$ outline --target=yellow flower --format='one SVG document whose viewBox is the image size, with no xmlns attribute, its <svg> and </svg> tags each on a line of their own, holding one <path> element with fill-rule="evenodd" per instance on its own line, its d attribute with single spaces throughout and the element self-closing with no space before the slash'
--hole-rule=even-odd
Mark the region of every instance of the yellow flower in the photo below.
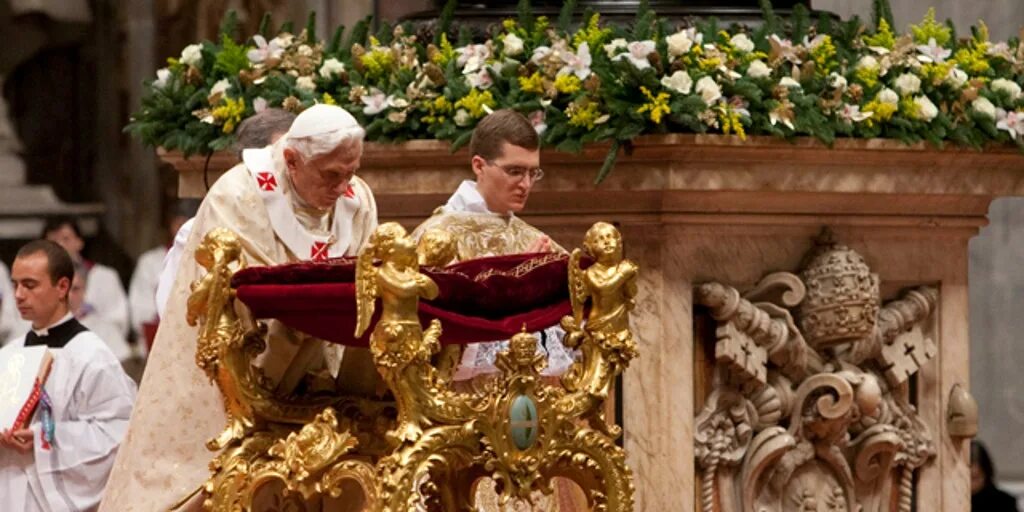
<svg viewBox="0 0 1024 512">
<path fill-rule="evenodd" d="M 861 66 L 856 69 L 854 73 L 854 78 L 866 87 L 864 88 L 872 88 L 878 83 L 879 77 L 879 67 L 869 67 Z"/>
<path fill-rule="evenodd" d="M 368 77 L 377 78 L 384 76 L 391 70 L 395 62 L 394 56 L 390 50 L 382 48 L 376 48 L 371 51 L 361 56 L 360 59 Z"/>
<path fill-rule="evenodd" d="M 891 50 L 895 44 L 895 37 L 887 21 L 883 17 L 880 21 L 878 29 L 873 36 L 863 36 L 863 42 L 869 46 L 885 48 Z"/>
<path fill-rule="evenodd" d="M 811 51 L 811 55 L 815 63 L 815 69 L 820 76 L 825 76 L 835 69 L 837 63 L 835 58 L 836 54 L 836 49 L 830 36 L 826 34 L 817 46 Z"/>
<path fill-rule="evenodd" d="M 496 103 L 491 92 L 489 91 L 480 92 L 479 90 L 474 88 L 464 97 L 458 100 L 455 104 L 455 108 L 464 108 L 469 112 L 472 117 L 477 118 L 483 117 L 486 113 L 496 105 Z"/>
<path fill-rule="evenodd" d="M 928 10 L 926 15 L 921 24 L 917 25 L 911 25 L 910 28 L 913 34 L 914 40 L 917 44 L 928 44 L 930 39 L 935 39 L 936 45 L 943 46 L 951 39 L 951 31 L 949 27 L 936 21 L 935 18 L 936 13 L 934 7 Z"/>
<path fill-rule="evenodd" d="M 525 92 L 537 94 L 543 94 L 544 90 L 543 84 L 543 80 L 539 72 L 535 72 L 527 77 L 519 77 L 518 79 L 521 89 Z"/>
<path fill-rule="evenodd" d="M 637 109 L 637 113 L 641 113 L 648 112 L 651 120 L 656 124 L 660 124 L 663 115 L 671 113 L 671 109 L 668 104 L 668 99 L 670 98 L 670 94 L 666 92 L 660 92 L 656 97 L 646 87 L 641 86 L 641 92 L 648 98 L 648 102 Z"/>
<path fill-rule="evenodd" d="M 872 126 L 877 121 L 886 121 L 892 118 L 899 108 L 897 104 L 887 102 L 883 102 L 875 99 L 865 105 L 863 112 L 873 114 L 869 118 L 864 121 L 867 126 Z"/>
<path fill-rule="evenodd" d="M 745 140 L 745 130 L 742 123 L 742 117 L 739 112 L 733 109 L 725 102 L 720 102 L 717 108 L 719 120 L 722 126 L 723 134 L 735 133 L 741 140 Z"/>
<path fill-rule="evenodd" d="M 327 105 L 337 105 L 337 104 L 336 100 L 329 94 L 330 93 L 324 92 L 322 96 L 322 103 L 326 104 Z"/>
<path fill-rule="evenodd" d="M 245 111 L 245 101 L 241 98 L 226 98 L 221 105 L 213 109 L 211 113 L 216 123 L 222 123 L 222 132 L 226 134 L 233 132 L 236 126 L 241 120 L 241 118 Z"/>
<path fill-rule="evenodd" d="M 557 77 L 554 83 L 555 87 L 560 93 L 569 94 L 575 93 L 581 89 L 582 81 L 577 76 L 570 74 L 565 74 Z"/>
<path fill-rule="evenodd" d="M 439 51 L 432 56 L 432 61 L 439 66 L 443 68 L 455 55 L 455 51 L 451 44 L 448 40 L 446 34 L 442 33 L 440 40 L 440 46 Z"/>
<path fill-rule="evenodd" d="M 447 115 L 451 113 L 453 109 L 453 105 L 445 96 L 440 96 L 431 101 L 426 103 L 425 106 L 428 113 L 420 119 L 427 124 L 444 123 L 447 118 Z"/>
<path fill-rule="evenodd" d="M 971 44 L 971 47 L 958 49 L 954 56 L 953 61 L 962 69 L 973 75 L 981 74 L 989 70 L 990 66 L 986 54 L 988 42 Z"/>
<path fill-rule="evenodd" d="M 610 28 L 601 29 L 599 25 L 600 16 L 599 13 L 593 13 L 589 19 L 586 25 L 575 33 L 573 37 L 573 43 L 577 48 L 584 42 L 588 43 L 589 48 L 593 50 L 601 47 L 604 41 L 611 35 L 612 31 Z"/>
<path fill-rule="evenodd" d="M 952 69 L 955 65 L 955 61 L 948 61 L 941 63 L 923 63 L 920 70 L 921 76 L 932 83 L 937 85 L 946 79 Z"/>
<path fill-rule="evenodd" d="M 601 113 L 597 103 L 593 102 L 584 102 L 582 105 L 574 102 L 567 107 L 566 113 L 569 117 L 569 125 L 579 127 L 583 127 L 589 130 L 593 130 L 596 125 L 605 122 L 608 116 Z"/>
<path fill-rule="evenodd" d="M 716 69 L 723 64 L 721 59 L 717 57 L 711 57 L 713 58 L 700 59 L 699 64 L 700 69 L 706 72 L 710 72 Z"/>
</svg>

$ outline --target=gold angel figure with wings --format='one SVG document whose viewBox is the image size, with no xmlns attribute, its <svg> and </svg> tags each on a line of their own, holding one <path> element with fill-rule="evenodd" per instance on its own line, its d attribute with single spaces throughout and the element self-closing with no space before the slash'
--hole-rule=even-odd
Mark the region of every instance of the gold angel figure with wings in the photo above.
<svg viewBox="0 0 1024 512">
<path fill-rule="evenodd" d="M 429 382 L 429 364 L 432 354 L 439 350 L 440 322 L 435 319 L 424 333 L 418 317 L 418 302 L 420 298 L 433 299 L 439 294 L 437 283 L 419 271 L 415 242 L 399 224 L 391 222 L 380 225 L 371 237 L 370 242 L 358 258 L 356 276 L 357 322 L 355 336 L 360 337 L 369 326 L 375 307 L 375 301 L 379 296 L 382 306 L 381 316 L 370 336 L 370 348 L 380 373 L 394 394 L 398 408 L 398 427 L 388 435 L 394 442 L 413 441 L 422 434 L 422 426 L 430 423 L 424 412 L 424 404 L 417 402 L 425 382 Z M 374 258 L 381 260 L 380 266 L 374 265 Z"/>
<path fill-rule="evenodd" d="M 575 339 L 566 340 L 578 345 L 581 329 L 593 337 L 599 344 L 625 350 L 627 357 L 632 357 L 637 349 L 629 328 L 629 312 L 635 307 L 638 267 L 628 259 L 624 259 L 621 234 L 613 225 L 603 222 L 597 222 L 587 231 L 584 242 L 585 251 L 596 261 L 587 269 L 582 271 L 580 264 L 583 251 L 577 249 L 571 254 L 569 264 L 569 287 L 573 316 L 563 319 L 563 325 L 571 336 L 576 332 Z M 590 310 L 584 326 L 583 321 L 588 298 L 590 302 Z"/>
</svg>

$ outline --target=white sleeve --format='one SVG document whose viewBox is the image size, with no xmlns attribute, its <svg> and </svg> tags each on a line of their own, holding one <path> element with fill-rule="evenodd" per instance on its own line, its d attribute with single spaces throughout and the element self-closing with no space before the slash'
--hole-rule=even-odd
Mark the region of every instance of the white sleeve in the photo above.
<svg viewBox="0 0 1024 512">
<path fill-rule="evenodd" d="M 156 294 L 166 252 L 165 248 L 159 247 L 144 253 L 139 259 L 132 275 L 130 283 L 128 296 L 132 326 L 139 340 L 144 336 L 143 324 L 157 320 L 156 305 Z"/>
<path fill-rule="evenodd" d="M 118 447 L 126 433 L 136 393 L 135 383 L 126 375 L 119 362 L 103 346 L 104 350 L 89 350 L 89 356 L 81 358 L 75 365 L 82 375 L 75 383 L 66 412 L 54 421 L 54 443 L 50 449 L 42 449 L 39 421 L 33 423 L 35 455 L 35 466 L 45 499 L 53 510 L 92 510 L 98 505 L 115 458 Z"/>
<path fill-rule="evenodd" d="M 190 236 L 195 218 L 194 217 L 182 224 L 175 236 L 174 241 L 172 246 L 165 256 L 163 263 L 163 268 L 160 275 L 156 293 L 156 302 L 157 314 L 162 317 L 166 308 L 167 302 L 173 287 L 184 248 Z"/>
<path fill-rule="evenodd" d="M 128 302 L 124 287 L 118 273 L 111 268 L 97 263 L 88 273 L 86 288 L 85 303 L 94 310 L 95 314 L 116 327 L 123 337 L 128 337 L 129 323 Z"/>
<path fill-rule="evenodd" d="M 31 323 L 21 318 L 16 306 L 16 302 L 9 272 L 5 264 L 0 261 L 0 346 L 6 341 L 10 339 L 22 336 L 27 333 Z"/>
</svg>

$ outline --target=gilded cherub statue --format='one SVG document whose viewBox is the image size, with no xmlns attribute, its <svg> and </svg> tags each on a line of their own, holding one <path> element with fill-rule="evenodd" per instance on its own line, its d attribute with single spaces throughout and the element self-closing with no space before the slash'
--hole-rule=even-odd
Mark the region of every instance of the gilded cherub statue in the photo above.
<svg viewBox="0 0 1024 512">
<path fill-rule="evenodd" d="M 635 306 L 634 298 L 637 292 L 636 279 L 639 267 L 628 259 L 624 260 L 621 235 L 615 227 L 605 222 L 597 222 L 585 234 L 584 248 L 596 261 L 585 271 L 580 268 L 581 250 L 576 248 L 570 256 L 569 269 L 569 285 L 573 316 L 563 318 L 562 324 L 568 333 L 566 346 L 578 347 L 583 332 L 593 337 L 598 345 L 617 352 L 627 359 L 636 356 L 636 346 L 629 327 L 629 313 Z M 590 298 L 590 310 L 584 325 L 583 319 L 586 302 Z"/>
<path fill-rule="evenodd" d="M 380 225 L 372 235 L 368 247 L 359 255 L 356 274 L 357 296 L 357 323 L 355 335 L 360 337 L 368 327 L 375 308 L 375 298 L 380 297 L 382 305 L 381 316 L 370 337 L 370 347 L 379 370 L 398 401 L 398 426 L 391 436 L 396 441 L 414 441 L 421 433 L 421 427 L 427 420 L 415 398 L 418 394 L 412 387 L 424 383 L 423 376 L 412 373 L 428 370 L 431 355 L 439 350 L 440 322 L 435 319 L 424 333 L 419 321 L 418 304 L 419 298 L 434 299 L 439 293 L 437 284 L 427 276 L 419 272 L 416 244 L 401 225 L 392 222 Z M 374 266 L 374 257 L 382 261 L 379 266 Z"/>
<path fill-rule="evenodd" d="M 238 318 L 231 303 L 234 292 L 229 283 L 234 272 L 229 265 L 238 260 L 240 268 L 245 266 L 240 240 L 234 232 L 223 228 L 217 228 L 207 233 L 195 252 L 195 260 L 208 271 L 204 276 L 191 284 L 191 293 L 187 300 L 187 321 L 190 326 L 194 326 L 203 318 L 203 323 L 198 333 L 197 363 L 213 381 L 216 377 L 215 365 L 218 347 L 229 340 L 237 331 Z"/>
<path fill-rule="evenodd" d="M 457 259 L 457 247 L 455 241 L 450 233 L 441 229 L 428 229 L 421 237 L 418 243 L 417 251 L 419 255 L 419 265 L 429 267 L 444 267 Z"/>
</svg>

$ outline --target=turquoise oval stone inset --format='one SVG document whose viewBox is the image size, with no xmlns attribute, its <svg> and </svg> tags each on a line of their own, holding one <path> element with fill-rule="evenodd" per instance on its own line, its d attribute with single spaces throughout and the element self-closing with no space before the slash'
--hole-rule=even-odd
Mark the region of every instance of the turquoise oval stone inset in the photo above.
<svg viewBox="0 0 1024 512">
<path fill-rule="evenodd" d="M 537 410 L 535 402 L 528 396 L 524 395 L 519 395 L 513 400 L 509 409 L 510 429 L 510 433 L 514 444 L 520 450 L 525 450 L 531 447 L 537 439 L 539 427 Z"/>
</svg>

